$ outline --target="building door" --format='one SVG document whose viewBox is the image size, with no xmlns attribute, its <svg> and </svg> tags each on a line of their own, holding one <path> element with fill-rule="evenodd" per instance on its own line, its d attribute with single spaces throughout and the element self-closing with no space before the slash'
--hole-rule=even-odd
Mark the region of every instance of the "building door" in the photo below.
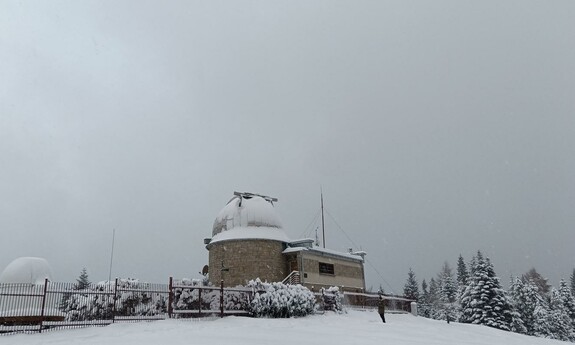
<svg viewBox="0 0 575 345">
<path fill-rule="evenodd" d="M 298 270 L 298 265 L 297 260 L 296 262 L 295 260 L 290 262 L 290 273 L 294 271 L 298 271 L 299 269 Z"/>
</svg>

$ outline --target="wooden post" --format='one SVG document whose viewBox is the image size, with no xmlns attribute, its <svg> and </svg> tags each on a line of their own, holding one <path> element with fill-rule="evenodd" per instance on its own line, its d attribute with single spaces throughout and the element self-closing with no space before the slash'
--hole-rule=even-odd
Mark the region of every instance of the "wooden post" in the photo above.
<svg viewBox="0 0 575 345">
<path fill-rule="evenodd" d="M 47 292 L 48 280 L 46 277 L 45 279 L 43 291 L 42 301 L 41 308 L 41 312 L 39 329 L 39 333 L 43 332 L 42 331 L 44 318 L 45 310 L 45 305 Z"/>
<path fill-rule="evenodd" d="M 220 304 L 221 318 L 225 317 L 224 316 L 224 281 L 222 278 L 221 282 L 220 293 L 221 291 L 220 298 Z"/>
<path fill-rule="evenodd" d="M 173 308 L 172 303 L 173 305 L 173 279 L 171 276 L 169 279 L 169 286 L 168 305 L 168 318 L 172 318 Z"/>
<path fill-rule="evenodd" d="M 113 301 L 112 318 L 112 323 L 115 323 L 115 318 L 117 310 L 117 303 L 118 297 L 117 293 L 118 289 L 118 278 L 115 278 Z"/>
</svg>

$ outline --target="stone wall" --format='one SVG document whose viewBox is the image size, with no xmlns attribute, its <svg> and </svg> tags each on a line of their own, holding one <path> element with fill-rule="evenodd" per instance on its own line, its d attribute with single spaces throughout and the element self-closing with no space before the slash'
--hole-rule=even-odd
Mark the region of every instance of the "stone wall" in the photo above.
<svg viewBox="0 0 575 345">
<path fill-rule="evenodd" d="M 287 276 L 288 272 L 287 262 L 282 254 L 283 248 L 282 242 L 270 240 L 251 240 L 231 240 L 218 242 L 208 245 L 209 255 L 209 271 L 210 281 L 215 285 L 219 285 L 223 275 L 224 285 L 228 287 L 232 286 L 244 285 L 250 280 L 259 278 L 263 281 L 274 282 L 281 281 Z M 225 268 L 229 268 L 229 271 L 221 271 L 222 261 Z"/>
</svg>

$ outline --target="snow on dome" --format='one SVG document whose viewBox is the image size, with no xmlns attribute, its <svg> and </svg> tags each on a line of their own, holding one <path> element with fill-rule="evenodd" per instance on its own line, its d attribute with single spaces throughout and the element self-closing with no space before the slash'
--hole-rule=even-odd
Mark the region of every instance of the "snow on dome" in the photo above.
<svg viewBox="0 0 575 345">
<path fill-rule="evenodd" d="M 214 222 L 212 236 L 214 236 L 222 232 L 237 228 L 251 229 L 258 228 L 273 228 L 281 231 L 282 227 L 281 221 L 274 208 L 273 203 L 274 199 L 249 193 L 237 193 L 236 191 L 235 195 L 219 213 Z"/>
<path fill-rule="evenodd" d="M 20 257 L 11 262 L 4 270 L 0 276 L 0 283 L 14 283 L 37 284 L 43 284 L 46 277 L 47 278 L 52 281 L 52 271 L 50 266 L 45 259 L 36 257 Z"/>
</svg>

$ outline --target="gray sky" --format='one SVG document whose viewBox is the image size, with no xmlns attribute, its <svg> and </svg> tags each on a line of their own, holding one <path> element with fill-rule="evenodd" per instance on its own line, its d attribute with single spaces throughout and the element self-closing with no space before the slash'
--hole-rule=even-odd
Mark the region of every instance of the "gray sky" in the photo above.
<svg viewBox="0 0 575 345">
<path fill-rule="evenodd" d="M 572 1 L 398 1 L 1 1 L 0 14 L 0 270 L 18 256 L 44 256 L 54 268 L 56 280 L 73 281 L 86 266 L 92 280 L 107 280 L 112 232 L 117 229 L 113 275 L 163 283 L 169 277 L 196 276 L 208 259 L 202 239 L 211 236 L 213 219 L 237 189 L 279 197 L 276 207 L 291 238 L 314 237 L 322 185 L 326 207 L 327 248 L 345 250 L 350 247 L 367 251 L 367 285 L 400 293 L 411 266 L 419 279 L 434 277 L 446 259 L 454 266 L 460 252 L 468 260 L 479 249 L 489 256 L 503 282 L 534 267 L 555 285 L 575 267 L 575 5 Z"/>
</svg>

